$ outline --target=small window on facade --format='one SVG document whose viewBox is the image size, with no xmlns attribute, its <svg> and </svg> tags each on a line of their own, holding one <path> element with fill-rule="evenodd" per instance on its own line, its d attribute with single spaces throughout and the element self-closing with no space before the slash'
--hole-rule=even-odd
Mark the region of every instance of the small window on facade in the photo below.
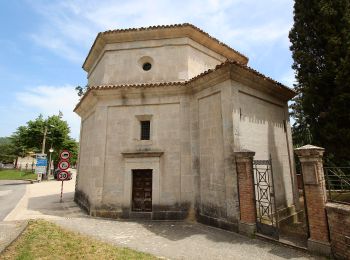
<svg viewBox="0 0 350 260">
<path fill-rule="evenodd" d="M 150 121 L 140 121 L 141 129 L 141 140 L 150 140 Z"/>
<path fill-rule="evenodd" d="M 143 70 L 145 71 L 149 71 L 150 70 L 152 66 L 151 63 L 147 62 L 143 64 Z"/>
</svg>

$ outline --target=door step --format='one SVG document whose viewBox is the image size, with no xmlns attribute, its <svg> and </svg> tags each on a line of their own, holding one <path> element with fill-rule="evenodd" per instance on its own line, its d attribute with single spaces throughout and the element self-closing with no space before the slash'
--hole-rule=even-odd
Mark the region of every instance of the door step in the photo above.
<svg viewBox="0 0 350 260">
<path fill-rule="evenodd" d="M 151 220 L 152 218 L 152 212 L 130 212 L 129 217 L 131 219 L 136 219 Z"/>
</svg>

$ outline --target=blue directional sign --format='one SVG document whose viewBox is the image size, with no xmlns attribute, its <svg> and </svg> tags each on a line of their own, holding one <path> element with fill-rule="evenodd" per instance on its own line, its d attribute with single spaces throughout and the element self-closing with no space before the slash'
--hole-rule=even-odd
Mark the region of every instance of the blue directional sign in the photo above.
<svg viewBox="0 0 350 260">
<path fill-rule="evenodd" d="M 47 159 L 37 159 L 36 166 L 47 166 Z"/>
<path fill-rule="evenodd" d="M 46 154 L 37 154 L 36 157 L 36 173 L 39 174 L 46 174 L 47 160 L 47 158 Z"/>
</svg>

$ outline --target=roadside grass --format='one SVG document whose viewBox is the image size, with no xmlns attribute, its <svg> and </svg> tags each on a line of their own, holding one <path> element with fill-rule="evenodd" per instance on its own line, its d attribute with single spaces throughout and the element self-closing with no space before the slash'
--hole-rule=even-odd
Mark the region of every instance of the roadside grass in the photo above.
<svg viewBox="0 0 350 260">
<path fill-rule="evenodd" d="M 31 220 L 23 234 L 0 255 L 0 259 L 73 259 L 159 259 L 154 256 L 127 248 L 117 247 L 73 232 L 67 231 L 50 222 L 42 220 Z"/>
<path fill-rule="evenodd" d="M 37 175 L 32 173 L 33 172 L 28 172 L 16 170 L 10 169 L 12 170 L 1 170 L 0 173 L 0 180 L 19 180 L 30 179 L 35 180 L 37 177 Z"/>
</svg>

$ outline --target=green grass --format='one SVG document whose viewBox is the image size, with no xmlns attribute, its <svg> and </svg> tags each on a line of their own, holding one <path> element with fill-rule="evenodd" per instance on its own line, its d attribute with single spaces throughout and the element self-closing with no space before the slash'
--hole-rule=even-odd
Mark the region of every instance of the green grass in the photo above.
<svg viewBox="0 0 350 260">
<path fill-rule="evenodd" d="M 154 256 L 147 254 L 135 251 L 131 249 L 118 247 L 92 239 L 88 237 L 77 234 L 73 232 L 67 231 L 52 223 L 42 220 L 32 220 L 23 234 L 0 255 L 0 259 L 55 259 L 159 259 Z"/>
<path fill-rule="evenodd" d="M 37 175 L 32 173 L 33 172 L 28 172 L 16 170 L 10 169 L 12 170 L 1 170 L 0 173 L 0 180 L 16 180 L 33 179 L 33 180 L 37 179 Z"/>
</svg>

